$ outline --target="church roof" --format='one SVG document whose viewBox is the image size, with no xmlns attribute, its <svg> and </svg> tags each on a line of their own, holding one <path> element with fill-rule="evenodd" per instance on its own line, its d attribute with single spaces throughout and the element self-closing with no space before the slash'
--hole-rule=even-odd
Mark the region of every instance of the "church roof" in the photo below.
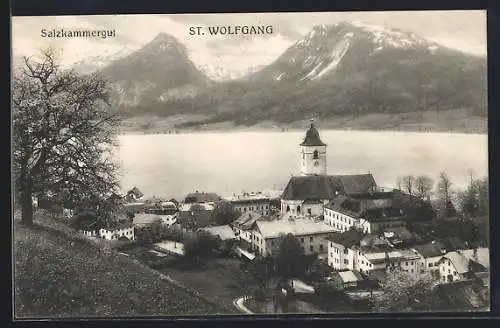
<svg viewBox="0 0 500 328">
<path fill-rule="evenodd" d="M 302 143 L 301 142 L 301 146 L 326 146 L 326 144 L 321 141 L 318 130 L 316 128 L 313 123 L 312 123 L 310 127 L 306 133 L 306 135 Z"/>
<path fill-rule="evenodd" d="M 293 176 L 288 183 L 282 195 L 282 199 L 289 200 L 300 200 L 319 199 L 323 200 L 330 199 L 334 199 L 337 194 L 345 194 L 349 195 L 354 194 L 364 193 L 370 190 L 370 188 L 376 186 L 375 180 L 371 174 L 364 174 L 362 175 L 340 175 L 330 176 L 322 175 L 300 176 Z"/>
</svg>

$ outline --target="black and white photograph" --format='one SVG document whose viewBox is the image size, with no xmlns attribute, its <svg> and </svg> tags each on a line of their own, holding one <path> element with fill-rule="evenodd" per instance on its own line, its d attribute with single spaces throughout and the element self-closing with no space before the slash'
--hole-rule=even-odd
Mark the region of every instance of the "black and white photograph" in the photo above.
<svg viewBox="0 0 500 328">
<path fill-rule="evenodd" d="M 11 26 L 12 285 L 13 318 L 18 320 L 45 319 L 285 315 L 289 314 L 324 315 L 490 312 L 490 226 L 489 221 L 487 41 L 486 10 L 458 11 L 422 11 L 84 15 L 74 16 L 12 16 Z"/>
</svg>

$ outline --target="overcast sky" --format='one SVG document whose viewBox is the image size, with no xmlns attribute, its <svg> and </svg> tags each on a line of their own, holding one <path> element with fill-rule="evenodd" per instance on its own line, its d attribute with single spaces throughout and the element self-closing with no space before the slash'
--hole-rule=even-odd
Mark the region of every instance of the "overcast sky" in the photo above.
<svg viewBox="0 0 500 328">
<path fill-rule="evenodd" d="M 267 64 L 279 56 L 286 48 L 306 34 L 315 25 L 355 20 L 407 30 L 454 48 L 477 55 L 486 55 L 486 11 L 415 11 L 411 12 L 345 12 L 323 13 L 216 14 L 150 15 L 73 16 L 43 17 L 12 17 L 12 24 L 13 57 L 35 54 L 41 48 L 50 45 L 59 50 L 59 58 L 66 63 L 75 62 L 90 56 L 112 54 L 124 48 L 137 49 L 154 38 L 159 32 L 165 32 L 177 38 L 187 46 L 191 59 L 197 63 L 235 69 Z M 273 35 L 249 37 L 231 35 L 223 37 L 201 36 L 189 36 L 189 26 L 218 26 L 220 25 L 273 25 L 274 31 Z M 56 41 L 40 37 L 40 30 L 53 28 L 112 29 L 116 29 L 116 37 L 104 39 L 66 39 Z"/>
</svg>

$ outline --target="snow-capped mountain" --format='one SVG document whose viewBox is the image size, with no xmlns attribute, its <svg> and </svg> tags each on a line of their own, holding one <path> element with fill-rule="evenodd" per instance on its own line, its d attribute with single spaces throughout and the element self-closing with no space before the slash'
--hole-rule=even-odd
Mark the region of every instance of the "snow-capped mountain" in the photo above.
<svg viewBox="0 0 500 328">
<path fill-rule="evenodd" d="M 213 87 L 206 99 L 193 99 L 201 104 L 210 103 L 212 108 L 220 108 L 218 116 L 221 120 L 230 120 L 242 124 L 254 124 L 263 121 L 290 122 L 307 119 L 313 114 L 322 118 L 380 113 L 401 113 L 430 110 L 435 111 L 469 108 L 479 115 L 485 115 L 487 106 L 486 91 L 486 59 L 451 49 L 408 32 L 356 22 L 345 22 L 340 24 L 316 26 L 306 35 L 291 46 L 271 64 L 244 78 Z M 198 107 L 195 102 L 190 108 Z"/>
<path fill-rule="evenodd" d="M 71 65 L 71 68 L 75 69 L 77 72 L 84 73 L 89 73 L 97 71 L 109 65 L 114 61 L 128 55 L 134 51 L 132 48 L 124 47 L 118 51 L 109 55 L 100 55 L 88 57 L 77 62 Z"/>
<path fill-rule="evenodd" d="M 280 81 L 290 80 L 301 81 L 310 81 L 317 80 L 335 73 L 339 67 L 344 65 L 344 62 L 361 59 L 368 61 L 374 56 L 385 56 L 390 51 L 406 52 L 409 56 L 412 51 L 419 52 L 425 51 L 429 54 L 436 54 L 447 49 L 434 42 L 427 40 L 412 33 L 386 27 L 358 22 L 345 22 L 332 25 L 322 25 L 314 27 L 305 37 L 295 43 L 281 56 L 272 64 L 254 76 L 254 80 L 262 79 Z"/>
</svg>

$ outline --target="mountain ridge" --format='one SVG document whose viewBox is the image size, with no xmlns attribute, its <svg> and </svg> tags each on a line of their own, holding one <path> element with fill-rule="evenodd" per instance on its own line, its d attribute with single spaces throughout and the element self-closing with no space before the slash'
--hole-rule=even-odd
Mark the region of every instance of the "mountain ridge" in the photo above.
<svg viewBox="0 0 500 328">
<path fill-rule="evenodd" d="M 360 22 L 344 22 L 329 25 L 317 25 L 305 36 L 294 43 L 271 63 L 231 80 L 209 78 L 205 72 L 215 68 L 198 66 L 190 60 L 185 46 L 172 36 L 163 33 L 140 49 L 115 61 L 101 71 L 115 84 L 115 89 L 122 98 L 118 106 L 129 117 L 144 115 L 154 115 L 166 117 L 179 114 L 195 115 L 209 117 L 195 122 L 180 123 L 180 127 L 213 124 L 219 122 L 233 122 L 237 125 L 250 126 L 267 120 L 285 124 L 312 116 L 322 119 L 337 116 L 360 116 L 373 113 L 402 113 L 451 110 L 468 107 L 472 116 L 487 117 L 486 82 L 486 59 L 449 48 L 438 43 L 421 37 L 414 33 Z"/>
</svg>

